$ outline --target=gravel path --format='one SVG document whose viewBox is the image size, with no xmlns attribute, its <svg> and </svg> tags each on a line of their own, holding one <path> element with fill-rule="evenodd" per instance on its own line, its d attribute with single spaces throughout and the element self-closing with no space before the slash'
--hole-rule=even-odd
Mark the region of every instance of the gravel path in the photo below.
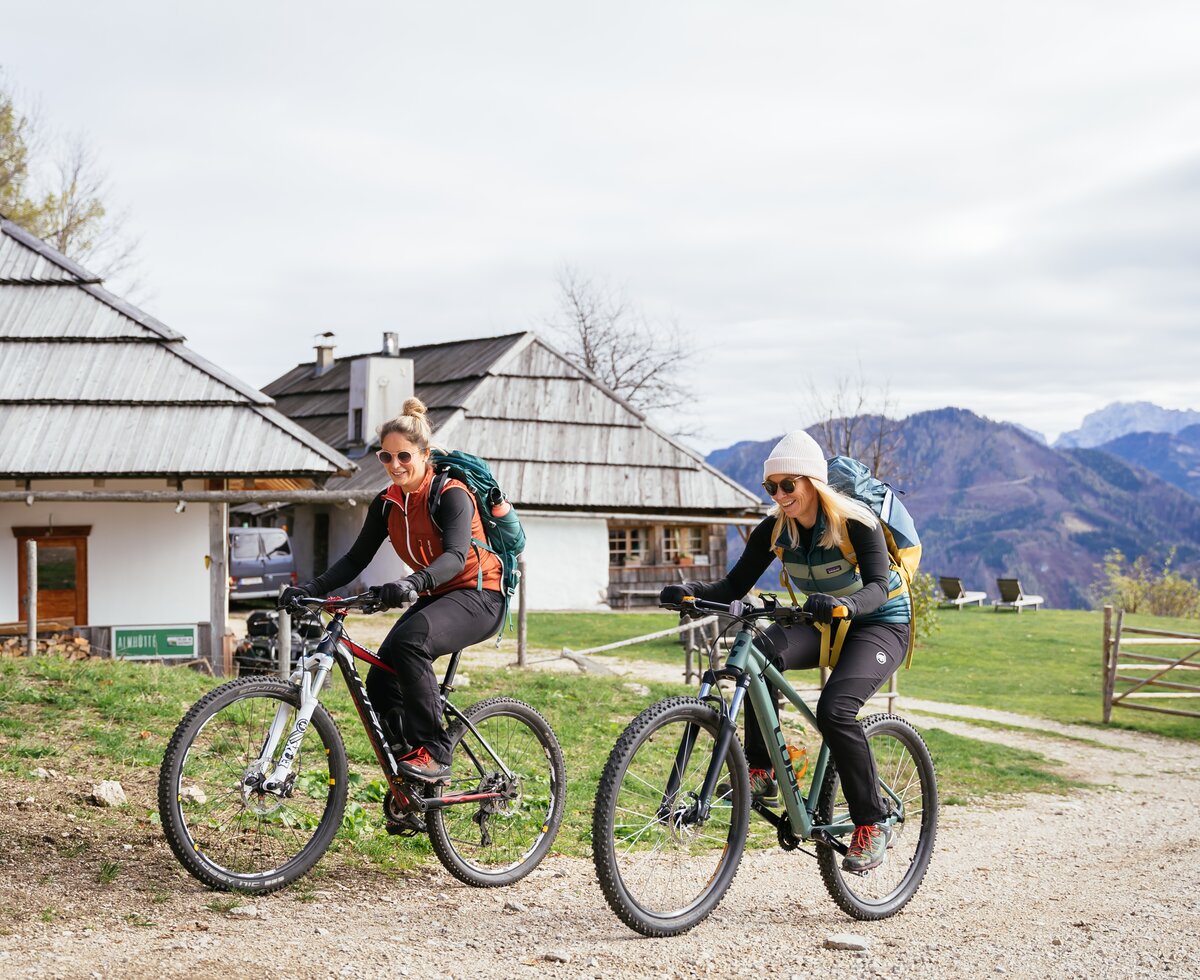
<svg viewBox="0 0 1200 980">
<path fill-rule="evenodd" d="M 749 852 L 725 900 L 705 922 L 685 936 L 662 940 L 643 939 L 621 925 L 602 900 L 589 860 L 551 857 L 525 881 L 505 890 L 476 890 L 457 884 L 434 862 L 407 880 L 341 869 L 316 879 L 311 889 L 294 888 L 223 912 L 222 897 L 197 885 L 178 868 L 154 826 L 130 832 L 128 821 L 80 828 L 54 804 L 62 785 L 0 779 L 0 977 L 159 977 L 262 974 L 275 977 L 521 977 L 666 977 L 832 975 L 852 977 L 1069 977 L 1200 976 L 1200 899 L 1195 870 L 1200 864 L 1200 753 L 1195 745 L 1126 732 L 1079 729 L 1009 714 L 905 700 L 902 712 L 918 724 L 1034 749 L 1065 762 L 1068 774 L 1096 785 L 1065 798 L 1033 795 L 996 807 L 944 807 L 932 866 L 918 895 L 900 915 L 879 923 L 856 923 L 840 913 L 826 894 L 813 860 L 800 852 Z M 139 868 L 104 886 L 78 870 L 85 850 L 89 870 L 103 853 Z M 848 932 L 862 940 L 863 951 L 826 948 L 828 937 Z M 972 726 L 972 716 L 1020 727 L 1020 731 Z"/>
</svg>

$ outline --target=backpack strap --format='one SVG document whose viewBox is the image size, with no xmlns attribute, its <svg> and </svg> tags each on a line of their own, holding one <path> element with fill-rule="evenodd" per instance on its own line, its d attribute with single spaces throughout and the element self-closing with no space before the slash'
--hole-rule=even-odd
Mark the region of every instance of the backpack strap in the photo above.
<svg viewBox="0 0 1200 980">
<path fill-rule="evenodd" d="M 783 562 L 784 548 L 776 546 L 772 549 L 781 564 L 781 569 L 779 579 L 781 587 L 785 587 L 791 599 L 793 606 L 798 606 L 799 602 L 791 584 L 790 580 Z"/>
<path fill-rule="evenodd" d="M 850 623 L 849 619 L 841 618 L 834 624 L 814 624 L 820 635 L 820 642 L 819 667 L 824 668 L 834 668 L 838 662 Z"/>
</svg>

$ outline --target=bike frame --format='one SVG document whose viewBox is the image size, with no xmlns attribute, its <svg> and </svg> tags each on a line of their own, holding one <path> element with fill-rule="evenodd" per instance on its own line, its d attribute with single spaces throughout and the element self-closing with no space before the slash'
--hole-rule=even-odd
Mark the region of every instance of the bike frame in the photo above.
<svg viewBox="0 0 1200 980">
<path fill-rule="evenodd" d="M 752 805 L 754 810 L 779 829 L 785 823 L 790 833 L 799 840 L 815 840 L 844 852 L 847 846 L 839 839 L 854 829 L 849 820 L 831 824 L 815 824 L 814 816 L 830 759 L 829 747 L 823 740 L 812 770 L 812 778 L 807 796 L 803 794 L 787 753 L 778 713 L 768 683 L 793 704 L 812 728 L 817 731 L 816 716 L 800 695 L 754 643 L 752 630 L 744 625 L 737 633 L 724 668 L 705 671 L 698 694 L 699 700 L 720 703 L 721 723 L 701 793 L 702 814 L 707 816 L 729 745 L 736 732 L 737 719 L 746 696 L 750 697 L 780 788 L 786 816 L 779 815 L 757 801 Z M 687 732 L 680 748 L 676 766 L 668 786 L 668 799 L 673 797 L 693 744 L 696 732 Z M 723 677 L 735 681 L 735 689 L 728 702 L 711 691 Z M 901 803 L 894 791 L 881 781 L 881 789 L 896 807 L 892 822 L 903 819 Z"/>
<path fill-rule="evenodd" d="M 300 658 L 288 681 L 300 687 L 300 705 L 278 762 L 262 784 L 264 790 L 275 793 L 286 790 L 294 761 L 319 700 L 319 695 L 335 663 L 339 668 L 378 762 L 398 805 L 422 812 L 459 804 L 504 798 L 504 793 L 497 791 L 424 797 L 412 791 L 412 785 L 405 780 L 354 662 L 356 658 L 392 673 L 393 669 L 369 650 L 353 641 L 345 632 L 344 621 L 347 609 L 334 610 L 315 651 Z M 449 701 L 461 651 L 452 654 L 440 687 L 440 698 L 444 716 L 465 724 L 507 780 L 514 777 L 502 759 L 465 715 Z M 286 729 L 290 705 L 280 704 L 257 761 L 246 775 L 247 782 L 267 770 Z M 482 773 L 483 767 L 469 744 L 464 743 L 464 749 L 474 765 Z"/>
</svg>

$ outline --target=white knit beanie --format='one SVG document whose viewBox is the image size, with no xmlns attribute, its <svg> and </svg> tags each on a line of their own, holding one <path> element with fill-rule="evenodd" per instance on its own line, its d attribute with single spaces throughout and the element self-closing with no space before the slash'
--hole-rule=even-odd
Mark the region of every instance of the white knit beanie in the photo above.
<svg viewBox="0 0 1200 980">
<path fill-rule="evenodd" d="M 826 482 L 828 476 L 826 460 L 820 446 L 813 437 L 803 430 L 797 430 L 786 434 L 774 448 L 764 464 L 764 480 L 773 474 L 804 476 Z"/>
</svg>

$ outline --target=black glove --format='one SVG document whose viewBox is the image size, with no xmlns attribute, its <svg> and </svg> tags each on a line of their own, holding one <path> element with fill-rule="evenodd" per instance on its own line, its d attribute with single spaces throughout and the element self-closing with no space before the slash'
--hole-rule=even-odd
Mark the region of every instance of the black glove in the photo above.
<svg viewBox="0 0 1200 980">
<path fill-rule="evenodd" d="M 418 597 L 417 590 L 408 577 L 395 582 L 391 582 L 371 587 L 369 591 L 376 595 L 382 609 L 388 609 L 401 607 L 416 601 Z"/>
<path fill-rule="evenodd" d="M 659 597 L 659 606 L 674 608 L 680 606 L 684 598 L 688 596 L 694 596 L 699 583 L 693 582 L 684 582 L 686 583 L 668 585 L 661 590 Z"/>
<path fill-rule="evenodd" d="M 844 605 L 843 601 L 826 594 L 816 593 L 808 596 L 802 610 L 812 615 L 813 621 L 817 623 L 828 624 L 832 622 L 835 606 Z"/>
<path fill-rule="evenodd" d="M 311 590 L 309 582 L 304 584 L 286 587 L 278 599 L 277 608 L 284 608 L 289 606 L 301 598 L 305 598 L 311 596 Z"/>
</svg>

